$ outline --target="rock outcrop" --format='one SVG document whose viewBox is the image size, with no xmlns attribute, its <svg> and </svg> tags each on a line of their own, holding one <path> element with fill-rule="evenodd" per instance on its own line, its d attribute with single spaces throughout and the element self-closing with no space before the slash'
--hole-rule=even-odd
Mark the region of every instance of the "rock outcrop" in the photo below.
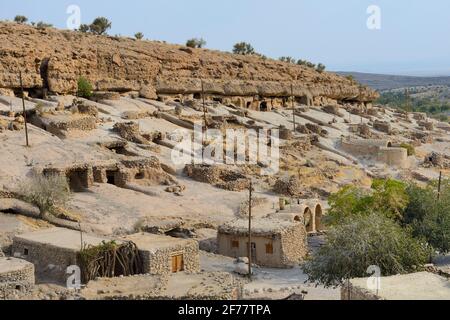
<svg viewBox="0 0 450 320">
<path fill-rule="evenodd" d="M 322 97 L 338 101 L 369 102 L 377 98 L 377 93 L 340 76 L 326 72 L 320 73 L 311 68 L 253 56 L 246 56 L 203 49 L 188 49 L 184 46 L 167 44 L 159 42 L 141 41 L 123 37 L 101 36 L 51 28 L 40 29 L 26 25 L 21 25 L 9 22 L 0 22 L 0 89 L 19 89 L 19 71 L 22 71 L 24 85 L 27 90 L 35 90 L 46 89 L 50 92 L 61 94 L 74 93 L 77 88 L 77 81 L 80 76 L 87 77 L 98 91 L 140 91 L 144 97 L 155 98 L 159 95 L 182 94 L 193 94 L 201 92 L 201 79 L 203 79 L 205 92 L 212 95 L 228 96 L 288 97 L 291 93 L 292 83 L 294 96 L 311 99 L 317 97 Z"/>
</svg>

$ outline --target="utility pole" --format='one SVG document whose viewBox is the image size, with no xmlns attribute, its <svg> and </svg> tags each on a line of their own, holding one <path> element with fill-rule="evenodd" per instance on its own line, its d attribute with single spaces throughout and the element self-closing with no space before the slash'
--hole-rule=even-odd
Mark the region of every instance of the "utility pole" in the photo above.
<svg viewBox="0 0 450 320">
<path fill-rule="evenodd" d="M 205 144 L 207 130 L 208 124 L 207 126 L 206 108 L 205 98 L 204 85 L 203 79 L 201 79 L 202 100 L 203 108 L 204 127 L 202 129 L 202 152 Z"/>
<path fill-rule="evenodd" d="M 249 261 L 248 268 L 248 274 L 250 281 L 252 277 L 252 242 L 251 229 L 252 209 L 252 198 L 253 184 L 251 179 L 250 178 L 249 191 L 249 211 L 248 232 L 248 263 Z"/>
<path fill-rule="evenodd" d="M 22 73 L 20 70 L 19 74 L 21 91 L 22 101 L 23 109 L 23 113 L 25 128 L 26 142 L 26 146 L 29 147 L 29 142 L 27 124 L 27 120 L 26 113 L 24 96 L 24 92 L 22 78 Z"/>
<path fill-rule="evenodd" d="M 295 101 L 293 91 L 293 83 L 291 83 L 291 93 L 293 116 L 293 123 L 294 129 L 293 127 L 294 133 L 294 135 L 296 131 L 296 127 L 295 110 Z"/>
<path fill-rule="evenodd" d="M 440 200 L 441 192 L 442 176 L 442 171 L 440 171 L 438 186 L 438 200 Z"/>
</svg>

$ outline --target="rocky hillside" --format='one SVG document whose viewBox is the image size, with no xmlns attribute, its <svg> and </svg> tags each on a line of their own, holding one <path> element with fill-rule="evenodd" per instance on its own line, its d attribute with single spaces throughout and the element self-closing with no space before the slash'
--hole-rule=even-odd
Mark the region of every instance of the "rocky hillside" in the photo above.
<svg viewBox="0 0 450 320">
<path fill-rule="evenodd" d="M 31 26 L 0 22 L 0 88 L 18 89 L 19 85 L 19 70 L 23 72 L 24 87 L 28 90 L 47 88 L 50 92 L 61 94 L 76 92 L 77 80 L 81 75 L 87 77 L 99 91 L 141 91 L 149 98 L 156 98 L 157 94 L 197 93 L 201 91 L 201 79 L 203 79 L 206 93 L 228 96 L 244 96 L 281 97 L 290 95 L 292 82 L 294 86 L 294 95 L 301 96 L 323 97 L 340 101 L 366 102 L 374 100 L 378 96 L 375 92 L 345 78 L 328 72 L 320 73 L 310 68 L 252 56 L 243 56 L 203 49 L 192 49 L 182 46 L 123 38 L 85 34 L 79 32 L 58 30 L 53 28 L 39 29 Z"/>
</svg>

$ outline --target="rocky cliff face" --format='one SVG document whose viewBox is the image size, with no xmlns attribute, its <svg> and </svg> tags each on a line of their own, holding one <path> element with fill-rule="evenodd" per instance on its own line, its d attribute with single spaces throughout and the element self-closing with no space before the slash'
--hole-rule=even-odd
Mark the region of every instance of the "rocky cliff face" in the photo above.
<svg viewBox="0 0 450 320">
<path fill-rule="evenodd" d="M 182 46 L 123 38 L 85 34 L 78 32 L 58 30 L 50 28 L 41 30 L 31 26 L 2 22 L 0 26 L 0 88 L 19 89 L 19 70 L 23 73 L 24 87 L 29 90 L 43 88 L 57 94 L 72 93 L 76 91 L 78 78 L 83 75 L 92 82 L 98 91 L 142 91 L 147 96 L 156 98 L 156 94 L 189 94 L 201 92 L 201 79 L 203 79 L 206 93 L 227 96 L 243 96 L 283 97 L 291 95 L 291 85 L 296 96 L 324 97 L 329 99 L 362 102 L 372 101 L 377 97 L 376 93 L 345 78 L 328 72 L 319 73 L 310 68 L 252 56 L 243 56 L 203 49 L 192 49 Z"/>
</svg>

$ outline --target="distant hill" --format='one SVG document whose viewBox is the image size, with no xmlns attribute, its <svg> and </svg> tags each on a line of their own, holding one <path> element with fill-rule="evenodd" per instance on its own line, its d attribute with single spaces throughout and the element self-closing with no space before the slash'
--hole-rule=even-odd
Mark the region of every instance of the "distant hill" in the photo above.
<svg viewBox="0 0 450 320">
<path fill-rule="evenodd" d="M 345 76 L 352 75 L 356 81 L 369 86 L 376 90 L 381 91 L 410 87 L 428 86 L 433 85 L 431 86 L 443 85 L 450 86 L 450 77 L 426 77 L 404 76 L 393 75 L 373 74 L 368 73 L 348 72 L 336 72 L 337 74 Z"/>
</svg>

